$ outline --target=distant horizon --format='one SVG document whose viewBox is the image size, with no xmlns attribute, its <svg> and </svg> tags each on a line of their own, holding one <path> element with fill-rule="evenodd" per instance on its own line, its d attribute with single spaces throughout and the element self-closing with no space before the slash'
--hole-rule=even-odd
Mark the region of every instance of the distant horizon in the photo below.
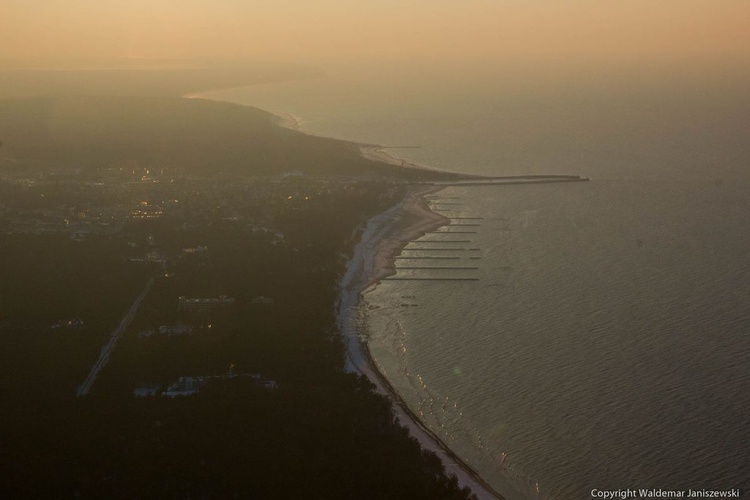
<svg viewBox="0 0 750 500">
<path fill-rule="evenodd" d="M 164 0 L 101 3 L 88 0 L 26 2 L 7 0 L 0 8 L 0 60 L 11 59 L 18 61 L 83 59 L 158 60 L 259 60 L 322 65 L 331 60 L 365 60 L 459 62 L 468 60 L 545 61 L 577 62 L 587 64 L 658 64 L 667 62 L 736 64 L 750 61 L 750 39 L 746 27 L 750 6 L 747 2 L 706 2 L 701 0 L 629 1 L 602 2 L 591 0 L 533 2 L 468 0 L 460 4 L 414 0 L 407 2 L 363 0 L 354 5 L 340 0 L 322 0 L 313 4 L 299 0 L 271 3 L 192 0 L 178 4 Z"/>
</svg>

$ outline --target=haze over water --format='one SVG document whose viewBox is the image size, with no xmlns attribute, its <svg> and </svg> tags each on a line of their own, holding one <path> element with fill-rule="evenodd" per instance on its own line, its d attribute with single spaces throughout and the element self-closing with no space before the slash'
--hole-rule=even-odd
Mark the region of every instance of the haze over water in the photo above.
<svg viewBox="0 0 750 500">
<path fill-rule="evenodd" d="M 431 205 L 448 216 L 479 217 L 478 226 L 443 228 L 443 232 L 473 230 L 476 234 L 428 235 L 422 240 L 467 240 L 471 243 L 411 243 L 401 256 L 454 257 L 458 259 L 420 260 L 398 259 L 398 267 L 444 266 L 479 267 L 475 270 L 400 270 L 397 277 L 478 277 L 480 281 L 389 281 L 373 289 L 366 296 L 369 343 L 379 366 L 417 414 L 500 491 L 534 498 L 538 482 L 542 498 L 587 498 L 591 489 L 652 487 L 668 489 L 748 487 L 750 383 L 747 355 L 750 350 L 750 195 L 749 106 L 744 78 L 661 73 L 627 79 L 622 72 L 544 80 L 544 73 L 487 72 L 481 79 L 425 73 L 420 80 L 413 71 L 408 77 L 386 73 L 379 80 L 339 72 L 330 78 L 209 93 L 209 98 L 229 100 L 297 116 L 304 132 L 387 145 L 420 145 L 421 149 L 393 149 L 392 154 L 442 169 L 490 175 L 558 173 L 592 176 L 591 183 L 447 188 L 432 198 Z M 413 250 L 428 248 L 457 248 L 453 251 Z"/>
</svg>

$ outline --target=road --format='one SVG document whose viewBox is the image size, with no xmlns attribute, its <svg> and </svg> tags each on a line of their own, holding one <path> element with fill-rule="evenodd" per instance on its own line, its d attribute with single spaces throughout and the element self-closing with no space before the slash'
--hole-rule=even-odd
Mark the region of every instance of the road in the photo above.
<svg viewBox="0 0 750 500">
<path fill-rule="evenodd" d="M 77 393 L 78 397 L 87 395 L 103 367 L 107 364 L 110 355 L 114 350 L 118 341 L 127 329 L 134 318 L 142 302 L 148 293 L 154 282 L 154 278 L 151 277 L 140 294 L 136 299 L 130 309 L 123 318 L 118 326 L 112 333 L 107 343 L 103 346 L 99 357 L 92 367 L 88 375 L 84 381 L 77 389 Z"/>
</svg>

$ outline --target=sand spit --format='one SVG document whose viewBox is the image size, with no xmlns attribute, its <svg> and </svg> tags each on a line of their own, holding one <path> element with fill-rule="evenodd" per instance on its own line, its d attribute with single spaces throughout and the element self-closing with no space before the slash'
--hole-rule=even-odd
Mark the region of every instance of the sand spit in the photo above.
<svg viewBox="0 0 750 500">
<path fill-rule="evenodd" d="M 423 449 L 436 453 L 443 463 L 448 473 L 456 476 L 460 485 L 469 488 L 480 499 L 504 499 L 496 492 L 442 442 L 439 437 L 421 423 L 378 370 L 370 356 L 366 342 L 360 337 L 359 320 L 359 305 L 362 294 L 381 279 L 394 273 L 394 258 L 406 244 L 407 240 L 414 240 L 449 223 L 449 219 L 429 210 L 424 196 L 443 189 L 433 185 L 416 185 L 411 187 L 402 201 L 395 206 L 370 220 L 341 281 L 341 293 L 337 309 L 337 320 L 339 329 L 347 345 L 346 369 L 351 372 L 363 374 L 374 384 L 379 392 L 391 400 L 394 412 L 403 426 L 418 440 Z"/>
</svg>

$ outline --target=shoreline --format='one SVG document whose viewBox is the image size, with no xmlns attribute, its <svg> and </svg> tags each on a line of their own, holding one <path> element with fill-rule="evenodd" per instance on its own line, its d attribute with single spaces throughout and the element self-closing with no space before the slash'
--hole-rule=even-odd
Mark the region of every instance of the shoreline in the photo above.
<svg viewBox="0 0 750 500">
<path fill-rule="evenodd" d="M 443 170 L 424 164 L 415 162 L 389 153 L 386 149 L 413 148 L 418 148 L 422 146 L 392 146 L 346 139 L 317 134 L 303 129 L 304 120 L 300 117 L 286 112 L 271 111 L 248 104 L 239 103 L 229 100 L 214 99 L 206 95 L 218 91 L 244 88 L 246 87 L 230 87 L 226 89 L 210 89 L 184 94 L 179 97 L 187 99 L 200 99 L 217 102 L 225 102 L 241 106 L 255 108 L 270 114 L 275 125 L 308 136 L 334 140 L 358 149 L 361 157 L 371 161 L 387 165 L 399 167 L 412 171 L 421 172 L 438 176 L 428 182 L 436 186 L 443 187 L 454 185 L 473 186 L 500 184 L 529 184 L 579 182 L 591 181 L 590 178 L 576 175 L 558 174 L 546 174 L 491 176 L 479 174 L 461 173 L 449 170 Z"/>
<path fill-rule="evenodd" d="M 223 88 L 217 88 L 201 90 L 180 95 L 179 98 L 190 99 L 199 99 L 217 102 L 225 102 L 242 106 L 257 108 L 272 115 L 275 123 L 278 126 L 309 135 L 301 130 L 302 120 L 301 118 L 285 112 L 274 112 L 250 105 L 237 103 L 237 102 L 225 100 L 218 100 L 205 95 L 206 94 L 228 90 L 232 90 L 255 86 L 256 85 L 248 85 L 246 86 L 234 86 Z"/>
<path fill-rule="evenodd" d="M 409 241 L 449 224 L 450 219 L 429 209 L 425 196 L 452 186 L 462 186 L 574 182 L 589 181 L 589 178 L 572 175 L 539 175 L 487 176 L 444 171 L 409 161 L 391 154 L 386 150 L 395 147 L 328 137 L 358 148 L 361 156 L 375 162 L 438 175 L 452 177 L 408 184 L 407 191 L 399 203 L 369 219 L 339 285 L 340 293 L 335 306 L 337 327 L 346 345 L 345 371 L 365 376 L 375 386 L 375 390 L 389 400 L 393 412 L 400 423 L 419 444 L 422 450 L 435 453 L 448 475 L 456 478 L 460 487 L 469 489 L 480 500 L 505 500 L 520 498 L 514 487 L 509 485 L 505 494 L 499 493 L 454 451 L 412 411 L 387 378 L 380 372 L 365 340 L 360 337 L 361 315 L 360 307 L 364 299 L 363 294 L 378 284 L 382 279 L 395 274 L 395 258 Z M 263 110 L 271 115 L 276 126 L 284 128 L 306 135 L 321 137 L 302 130 L 303 119 L 288 113 Z M 214 100 L 204 95 L 220 88 L 187 94 L 181 97 Z"/>
<path fill-rule="evenodd" d="M 456 176 L 467 179 L 484 178 L 483 176 L 468 174 L 461 174 L 450 171 L 437 169 L 426 165 L 420 164 L 392 155 L 385 151 L 388 146 L 351 140 L 316 134 L 302 129 L 303 119 L 290 113 L 284 112 L 272 111 L 262 108 L 257 108 L 272 115 L 277 126 L 310 136 L 334 140 L 351 145 L 359 149 L 359 153 L 363 158 L 373 161 L 390 165 L 442 175 Z M 242 104 L 231 101 L 218 100 L 206 95 L 215 92 L 238 89 L 246 87 L 229 87 L 225 88 L 209 89 L 184 94 L 179 97 L 187 99 L 201 99 L 218 102 L 227 102 L 243 106 L 256 107 L 248 104 Z"/>
<path fill-rule="evenodd" d="M 442 462 L 447 474 L 455 476 L 461 487 L 468 487 L 478 499 L 506 500 L 503 496 L 492 488 L 480 475 L 459 457 L 411 411 L 401 397 L 377 368 L 366 342 L 360 336 L 359 314 L 362 294 L 379 283 L 381 279 L 394 274 L 394 258 L 406 244 L 407 240 L 416 239 L 449 223 L 449 219 L 429 210 L 424 196 L 442 190 L 445 186 L 425 185 L 410 186 L 403 199 L 396 205 L 369 220 L 340 284 L 341 291 L 337 307 L 337 325 L 347 347 L 345 367 L 347 371 L 364 375 L 374 384 L 378 393 L 387 397 L 398 420 L 419 443 L 422 449 L 435 453 Z"/>
<path fill-rule="evenodd" d="M 502 179 L 499 183 L 528 183 L 529 179 L 522 176 L 498 178 L 444 171 L 411 162 L 388 153 L 384 145 L 331 138 L 355 146 L 363 157 L 376 162 L 438 174 L 454 175 L 458 178 L 451 181 L 434 181 L 410 184 L 407 192 L 399 203 L 368 220 L 360 240 L 339 284 L 340 294 L 336 305 L 336 323 L 346 345 L 345 371 L 365 376 L 375 387 L 375 391 L 389 399 L 394 414 L 400 423 L 419 444 L 422 450 L 435 453 L 449 476 L 455 476 L 461 488 L 467 487 L 479 500 L 507 500 L 466 463 L 435 433 L 414 414 L 400 395 L 377 367 L 366 342 L 360 338 L 359 308 L 363 294 L 386 277 L 395 274 L 395 258 L 407 242 L 449 224 L 450 219 L 429 209 L 425 196 L 438 192 L 449 186 L 461 184 Z M 264 110 L 274 117 L 276 125 L 307 135 L 313 135 L 302 130 L 302 119 L 289 113 Z M 213 100 L 201 94 L 223 89 L 211 89 L 185 95 L 181 97 Z"/>
</svg>

